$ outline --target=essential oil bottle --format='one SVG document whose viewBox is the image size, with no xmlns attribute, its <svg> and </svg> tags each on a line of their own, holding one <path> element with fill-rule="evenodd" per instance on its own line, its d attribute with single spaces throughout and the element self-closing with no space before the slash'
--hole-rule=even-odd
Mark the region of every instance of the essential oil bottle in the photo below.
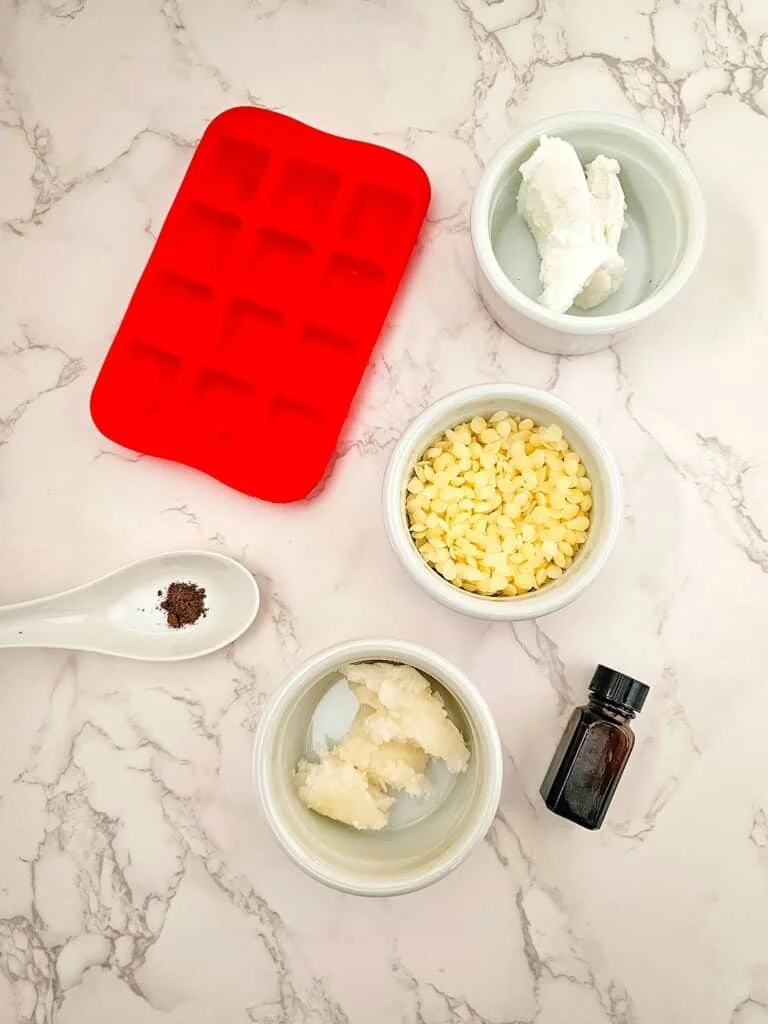
<svg viewBox="0 0 768 1024">
<path fill-rule="evenodd" d="M 642 708 L 649 692 L 649 687 L 636 679 L 599 664 L 589 686 L 589 703 L 574 710 L 540 789 L 547 807 L 555 813 L 588 829 L 598 829 L 601 825 L 634 746 L 635 736 L 629 723 Z"/>
</svg>

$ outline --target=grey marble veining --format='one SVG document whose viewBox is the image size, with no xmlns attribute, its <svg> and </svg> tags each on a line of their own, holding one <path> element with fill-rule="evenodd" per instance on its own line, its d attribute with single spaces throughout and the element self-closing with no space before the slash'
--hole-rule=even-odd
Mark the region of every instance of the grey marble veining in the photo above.
<svg viewBox="0 0 768 1024">
<path fill-rule="evenodd" d="M 56 652 L 0 652 L 0 1024 L 563 1024 L 761 1024 L 768 1021 L 768 692 L 764 683 L 768 651 L 768 460 L 764 436 L 768 333 L 768 5 L 759 0 L 202 0 L 4 0 L 0 19 L 0 601 L 15 601 L 74 585 L 132 559 L 173 547 L 197 546 L 233 554 L 255 571 L 266 599 L 257 625 L 231 649 L 196 664 L 152 666 Z M 98 435 L 88 417 L 89 390 L 198 138 L 217 111 L 241 103 L 262 103 L 334 132 L 394 146 L 423 163 L 435 198 L 408 283 L 393 312 L 326 485 L 311 503 L 280 509 L 251 501 L 192 471 L 120 450 Z M 370 903 L 327 891 L 299 874 L 272 841 L 249 780 L 251 743 L 265 700 L 300 658 L 339 639 L 374 633 L 398 635 L 436 648 L 471 674 L 493 707 L 504 743 L 506 780 L 500 813 L 484 845 L 447 881 L 411 897 Z M 509 627 L 462 620 L 436 606 L 410 584 L 386 547 L 378 491 L 388 453 L 407 422 L 431 401 L 467 382 L 505 378 L 554 390 L 597 421 L 620 461 L 627 492 L 625 527 L 609 568 L 578 603 L 548 619 Z M 467 220 L 472 194 L 484 164 L 515 128 L 550 113 L 595 107 L 639 116 L 684 149 L 705 192 L 711 229 L 701 270 L 675 307 L 630 340 L 583 359 L 551 357 L 525 349 L 503 334 L 487 316 L 474 289 Z M 614 664 L 653 684 L 631 766 L 601 833 L 583 833 L 544 811 L 537 788 L 571 706 L 581 700 L 595 662 Z"/>
</svg>

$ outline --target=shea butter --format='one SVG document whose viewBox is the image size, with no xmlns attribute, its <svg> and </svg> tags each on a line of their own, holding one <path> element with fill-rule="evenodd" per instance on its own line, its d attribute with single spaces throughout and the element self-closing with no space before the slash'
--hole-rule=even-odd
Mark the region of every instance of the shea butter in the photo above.
<svg viewBox="0 0 768 1024">
<path fill-rule="evenodd" d="M 470 753 L 462 734 L 449 717 L 442 698 L 419 671 L 408 665 L 389 663 L 361 663 L 347 666 L 341 670 L 359 703 L 357 714 L 348 732 L 335 747 L 316 761 L 300 760 L 294 779 L 299 799 L 311 810 L 361 830 L 382 828 L 388 823 L 388 812 L 398 791 L 413 797 L 423 796 L 430 790 L 426 772 L 430 758 L 442 760 L 451 774 L 466 771 Z"/>
<path fill-rule="evenodd" d="M 573 306 L 588 310 L 600 304 L 618 289 L 624 277 L 624 262 L 617 249 L 625 220 L 625 199 L 619 179 L 620 165 L 615 159 L 599 155 L 584 169 L 573 146 L 562 139 L 542 136 L 538 148 L 520 168 L 522 179 L 517 198 L 518 211 L 533 235 L 540 257 L 540 303 L 555 313 L 565 313 Z"/>
</svg>

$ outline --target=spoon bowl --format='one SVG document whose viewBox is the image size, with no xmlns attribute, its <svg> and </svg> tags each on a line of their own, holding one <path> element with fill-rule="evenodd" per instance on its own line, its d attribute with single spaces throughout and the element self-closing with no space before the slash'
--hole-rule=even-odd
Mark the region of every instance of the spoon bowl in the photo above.
<svg viewBox="0 0 768 1024">
<path fill-rule="evenodd" d="M 257 582 L 245 567 L 230 557 L 210 552 L 188 550 L 163 554 L 138 561 L 91 582 L 58 594 L 0 608 L 0 647 L 49 647 L 97 652 L 138 660 L 177 661 L 209 654 L 233 642 L 251 625 L 259 609 L 260 597 Z M 191 582 L 205 590 L 206 614 L 193 624 L 171 629 L 160 606 L 170 583 Z"/>
</svg>

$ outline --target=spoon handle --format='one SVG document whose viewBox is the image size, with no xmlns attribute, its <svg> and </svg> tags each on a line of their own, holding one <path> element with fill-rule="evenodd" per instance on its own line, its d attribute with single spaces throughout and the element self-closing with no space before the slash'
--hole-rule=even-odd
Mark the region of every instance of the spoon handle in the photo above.
<svg viewBox="0 0 768 1024">
<path fill-rule="evenodd" d="M 0 607 L 0 648 L 23 647 L 51 647 L 71 649 L 79 649 L 81 645 L 82 632 L 88 617 L 84 611 L 75 607 L 59 606 L 48 600 L 39 600 L 23 604 Z"/>
</svg>

